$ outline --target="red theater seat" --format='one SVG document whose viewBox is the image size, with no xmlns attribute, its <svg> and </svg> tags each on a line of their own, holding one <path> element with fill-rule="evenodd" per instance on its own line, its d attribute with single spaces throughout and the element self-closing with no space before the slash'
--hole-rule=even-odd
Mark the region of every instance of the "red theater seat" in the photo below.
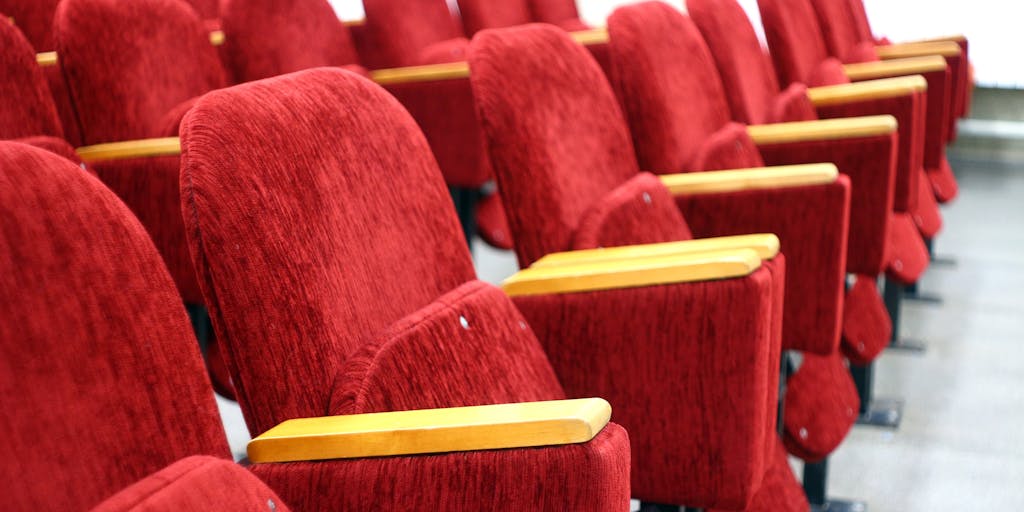
<svg viewBox="0 0 1024 512">
<path fill-rule="evenodd" d="M 696 175 L 660 178 L 640 171 L 628 130 L 612 90 L 594 59 L 563 32 L 551 27 L 537 25 L 481 32 L 474 40 L 470 54 L 471 79 L 521 266 L 543 267 L 572 258 L 551 253 L 586 248 L 603 258 L 614 258 L 614 246 L 687 240 L 692 234 L 674 196 L 733 202 L 737 210 L 745 200 L 756 201 L 761 191 L 738 188 L 696 191 L 682 184 Z M 572 394 L 601 392 L 616 404 L 619 420 L 630 430 L 634 448 L 633 495 L 650 502 L 743 508 L 758 489 L 767 453 L 774 449 L 774 433 L 754 456 L 749 451 L 719 458 L 733 465 L 737 456 L 753 457 L 755 472 L 736 476 L 730 466 L 709 465 L 706 452 L 665 437 L 664 426 L 673 420 L 654 420 L 647 411 L 665 409 L 672 393 L 671 363 L 662 352 L 663 336 L 694 341 L 677 345 L 680 350 L 724 348 L 708 336 L 724 336 L 737 342 L 730 330 L 749 327 L 748 321 L 731 320 L 716 329 L 704 330 L 697 319 L 706 311 L 716 311 L 730 302 L 724 283 L 705 283 L 707 294 L 676 303 L 680 308 L 672 313 L 653 303 L 634 309 L 615 296 L 611 306 L 596 298 L 543 295 L 516 298 L 516 302 L 538 332 L 561 379 Z M 818 215 L 838 232 L 833 262 L 844 260 L 848 182 L 833 175 L 815 185 L 789 188 L 796 198 L 822 207 Z M 583 324 L 592 341 L 604 330 L 629 339 L 630 355 L 618 361 L 579 360 L 579 354 L 593 352 L 562 343 L 562 338 Z M 720 390 L 730 378 L 701 362 L 699 371 Z M 773 293 L 781 293 L 782 268 L 778 259 L 764 263 L 775 281 Z M 704 421 L 719 422 L 724 411 L 694 402 Z M 711 482 L 677 472 L 681 461 L 696 474 L 715 475 Z M 842 276 L 836 276 L 831 300 L 838 304 Z M 657 315 L 658 321 L 630 319 L 642 311 Z M 769 354 L 768 372 L 774 377 L 777 353 Z M 773 302 L 774 323 L 780 321 L 780 302 Z M 604 340 L 599 347 L 609 351 L 624 350 Z M 633 375 L 629 383 L 639 389 L 626 388 L 619 375 Z M 650 404 L 646 410 L 632 408 L 637 399 Z M 661 326 L 671 318 L 679 322 L 678 327 Z M 776 390 L 768 387 L 769 401 L 775 401 Z M 708 174 L 703 178 L 712 183 L 720 175 Z M 726 361 L 700 356 L 700 361 Z M 729 350 L 737 355 L 747 348 Z M 823 343 L 834 348 L 831 338 Z"/>
<path fill-rule="evenodd" d="M 558 399 L 565 395 L 529 326 L 501 290 L 477 281 L 437 167 L 425 140 L 409 115 L 385 91 L 358 75 L 339 70 L 317 69 L 247 84 L 209 94 L 199 101 L 183 122 L 183 209 L 188 220 L 190 242 L 218 336 L 224 343 L 241 406 L 251 432 L 256 436 L 290 418 Z M 623 429 L 611 424 L 587 444 L 385 460 L 372 459 L 351 464 L 298 462 L 252 468 L 293 507 L 303 510 L 389 508 L 482 510 L 497 506 L 526 510 L 609 510 L 627 507 L 628 444 Z"/>
</svg>

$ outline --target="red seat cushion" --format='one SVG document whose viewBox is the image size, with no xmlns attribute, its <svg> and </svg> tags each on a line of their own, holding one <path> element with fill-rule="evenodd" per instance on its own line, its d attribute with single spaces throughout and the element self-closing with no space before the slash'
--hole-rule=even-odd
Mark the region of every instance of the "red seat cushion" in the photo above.
<svg viewBox="0 0 1024 512">
<path fill-rule="evenodd" d="M 801 484 L 796 478 L 789 464 L 788 455 L 781 440 L 776 437 L 771 448 L 771 454 L 770 465 L 759 490 L 749 505 L 743 508 L 743 512 L 809 512 L 810 506 Z"/>
<path fill-rule="evenodd" d="M 271 512 L 288 512 L 289 508 L 275 493 L 249 471 L 230 461 L 206 456 L 194 456 L 179 461 L 132 485 L 94 508 L 92 512 L 204 512 L 213 508 L 226 512 L 249 512 L 259 510 Z"/>
<path fill-rule="evenodd" d="M 482 198 L 477 207 L 477 219 L 478 235 L 488 244 L 498 249 L 511 250 L 514 246 L 510 229 L 500 194 L 494 193 Z"/>
<path fill-rule="evenodd" d="M 817 356 L 806 353 L 800 367 L 790 378 L 787 384 L 784 419 L 784 441 L 789 452 L 809 462 L 817 462 L 826 457 L 839 446 L 856 421 L 860 404 L 857 390 L 842 356 L 836 353 L 829 356 Z"/>
<path fill-rule="evenodd" d="M 656 176 L 649 173 L 641 173 L 611 192 L 592 206 L 583 216 L 573 238 L 573 249 L 584 249 L 689 240 L 692 235 L 672 196 Z"/>
<path fill-rule="evenodd" d="M 852 363 L 863 366 L 872 362 L 889 345 L 892 335 L 892 324 L 876 283 L 877 277 L 858 275 L 853 287 L 847 291 L 844 308 L 843 341 L 841 346 L 843 353 Z"/>
<path fill-rule="evenodd" d="M 930 256 L 921 235 L 910 214 L 902 213 L 895 213 L 890 226 L 889 257 L 889 262 L 886 272 L 888 276 L 904 284 L 911 284 L 917 281 L 929 264 Z"/>
</svg>

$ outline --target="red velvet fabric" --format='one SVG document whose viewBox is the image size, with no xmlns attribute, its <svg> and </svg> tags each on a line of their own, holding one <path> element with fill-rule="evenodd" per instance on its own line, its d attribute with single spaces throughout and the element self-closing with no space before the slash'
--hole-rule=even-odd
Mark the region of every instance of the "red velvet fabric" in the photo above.
<svg viewBox="0 0 1024 512">
<path fill-rule="evenodd" d="M 749 506 L 743 509 L 743 512 L 810 512 L 810 506 L 801 484 L 796 478 L 788 461 L 788 455 L 780 438 L 776 437 L 771 450 L 770 466 L 760 489 Z M 720 510 L 714 510 L 710 512 L 727 512 Z"/>
<path fill-rule="evenodd" d="M 612 69 L 611 80 L 629 123 L 640 167 L 661 173 L 671 173 L 695 169 L 696 158 L 704 141 L 730 121 L 730 111 L 714 62 L 695 25 L 675 9 L 661 2 L 647 2 L 617 9 L 608 20 Z"/>
<path fill-rule="evenodd" d="M 206 95 L 183 121 L 183 210 L 189 222 L 189 236 L 218 337 L 224 341 L 239 400 L 251 432 L 257 434 L 286 419 L 307 416 L 560 398 L 564 395 L 536 339 L 503 293 L 474 280 L 472 263 L 426 140 L 394 98 L 360 76 L 339 70 L 317 69 L 248 84 Z M 340 504 L 357 508 L 396 506 L 442 510 L 457 505 L 486 510 L 505 498 L 525 509 L 552 509 L 555 504 L 592 511 L 622 506 L 628 501 L 626 439 L 620 427 L 609 425 L 596 441 L 574 446 L 329 463 L 262 465 L 253 469 L 297 509 L 319 509 Z"/>
<path fill-rule="evenodd" d="M 558 25 L 567 30 L 575 30 L 579 28 L 574 26 L 579 20 L 579 15 L 575 0 L 527 0 L 533 15 L 533 19 L 538 22 L 547 23 Z"/>
<path fill-rule="evenodd" d="M 928 176 L 935 198 L 941 203 L 947 203 L 956 198 L 959 192 L 959 188 L 957 180 L 947 158 L 943 158 L 937 167 L 928 170 Z"/>
<path fill-rule="evenodd" d="M 697 507 L 743 508 L 762 481 L 777 389 L 778 325 L 773 297 L 781 291 L 783 260 L 776 259 L 747 278 L 600 292 L 519 297 L 514 301 L 537 333 L 569 396 L 603 395 L 613 404 L 615 420 L 629 430 L 633 455 L 632 492 L 637 499 L 663 503 L 682 503 Z M 736 311 L 743 311 L 747 321 L 736 322 Z"/>
<path fill-rule="evenodd" d="M 808 0 L 758 0 L 759 10 L 776 72 L 780 82 L 783 86 L 796 82 L 801 82 L 816 86 L 812 78 L 821 64 L 829 55 L 814 11 Z"/>
<path fill-rule="evenodd" d="M 220 16 L 220 8 L 221 0 L 185 0 L 195 11 L 202 20 L 217 20 Z"/>
<path fill-rule="evenodd" d="M 57 113 L 40 67 L 36 61 L 36 52 L 15 25 L 11 24 L 4 16 L 0 21 L 0 48 L 4 48 L 0 56 L 0 67 L 3 71 L 4 78 L 0 83 L 0 139 L 10 139 L 29 136 L 49 136 L 62 137 L 63 133 Z"/>
<path fill-rule="evenodd" d="M 78 115 L 84 144 L 90 144 L 175 135 L 175 123 L 167 118 L 170 112 L 187 100 L 224 85 L 224 76 L 215 49 L 209 43 L 209 37 L 193 10 L 177 0 L 67 0 L 60 3 L 55 20 L 55 37 L 60 59 Z M 180 213 L 177 157 L 163 157 L 98 164 L 95 168 L 100 178 L 124 200 L 144 224 L 164 258 L 185 302 L 200 303 L 201 298 L 184 238 L 184 228 Z"/>
<path fill-rule="evenodd" d="M 528 0 L 504 0 L 497 2 L 490 0 L 459 0 L 458 3 L 460 15 L 465 33 L 469 36 L 472 36 L 481 30 L 492 28 L 501 28 L 529 23 L 535 20 Z"/>
<path fill-rule="evenodd" d="M 136 483 L 95 507 L 91 512 L 203 512 L 215 507 L 218 511 L 231 512 L 250 512 L 255 511 L 288 512 L 289 508 L 276 494 L 250 472 L 238 465 L 226 460 L 205 456 L 193 456 L 176 462 Z"/>
<path fill-rule="evenodd" d="M 649 173 L 640 173 L 617 188 L 588 208 L 581 217 L 579 225 L 574 234 L 572 245 L 574 249 L 585 249 L 623 245 L 655 243 L 691 239 L 692 235 L 686 223 L 675 204 L 673 197 L 657 177 Z"/>
<path fill-rule="evenodd" d="M 60 0 L 0 0 L 0 13 L 4 14 L 5 18 L 10 17 L 14 19 L 14 23 L 24 35 L 38 53 L 54 50 L 52 23 L 54 15 Z M 5 43 L 4 48 L 8 47 Z"/>
<path fill-rule="evenodd" d="M 924 176 L 919 176 L 917 180 L 917 188 L 916 201 L 914 207 L 909 212 L 922 237 L 927 240 L 935 237 L 941 230 L 943 223 L 942 215 L 934 191 L 933 183 Z M 922 170 L 919 174 L 923 174 Z"/>
<path fill-rule="evenodd" d="M 808 95 L 808 89 L 806 85 L 794 82 L 777 96 L 776 96 L 771 106 L 770 115 L 771 123 L 778 123 L 808 121 L 818 120 L 818 114 Z"/>
<path fill-rule="evenodd" d="M 252 471 L 266 482 L 296 510 L 521 510 L 553 512 L 572 510 L 600 512 L 629 509 L 629 469 L 630 459 L 626 431 L 617 425 L 611 423 L 589 443 L 564 446 L 401 457 L 394 457 L 306 463 L 267 464 L 251 467 Z"/>
<path fill-rule="evenodd" d="M 784 165 L 826 161 L 834 163 L 842 174 L 848 176 L 852 185 L 850 205 L 849 234 L 846 271 L 874 276 L 883 271 L 886 265 L 886 241 L 889 237 L 889 221 L 893 207 L 894 173 L 897 143 L 895 134 L 889 135 L 836 140 L 760 146 L 760 150 L 767 165 Z"/>
<path fill-rule="evenodd" d="M 366 29 L 376 45 L 384 66 L 393 67 L 423 64 L 422 51 L 429 46 L 465 37 L 444 0 L 364 0 L 363 4 L 366 16 Z"/>
<path fill-rule="evenodd" d="M 4 142 L 0 144 L 0 267 L 19 271 L 0 273 L 0 386 L 4 407 L 16 413 L 0 417 L 0 432 L 7 441 L 7 455 L 0 464 L 0 476 L 6 484 L 5 505 L 14 510 L 83 510 L 95 505 L 126 486 L 182 457 L 199 454 L 230 456 L 214 400 L 187 317 L 165 267 L 141 224 L 101 182 L 64 158 L 26 145 Z"/>
<path fill-rule="evenodd" d="M 506 214 L 500 194 L 492 193 L 483 198 L 478 204 L 477 214 L 478 228 L 478 235 L 490 245 L 499 249 L 512 250 L 514 246 Z"/>
<path fill-rule="evenodd" d="M 877 276 L 857 275 L 853 286 L 847 291 L 843 316 L 848 320 L 844 323 L 842 343 L 843 354 L 854 364 L 863 366 L 871 363 L 888 345 L 892 337 L 892 323 L 876 284 Z"/>
<path fill-rule="evenodd" d="M 828 185 L 706 195 L 678 196 L 676 202 L 696 237 L 723 236 L 765 232 L 778 234 L 791 269 L 787 274 L 783 345 L 787 348 L 829 355 L 838 347 L 840 330 L 845 254 L 846 229 L 843 221 L 849 214 L 850 182 L 842 176 L 837 182 Z M 794 269 L 818 269 L 819 274 L 808 272 L 800 273 Z M 720 215 L 727 210 L 731 215 Z"/>
<path fill-rule="evenodd" d="M 226 0 L 223 5 L 222 24 L 225 40 L 222 50 L 228 70 L 235 82 L 246 82 L 315 67 L 359 64 L 359 59 L 349 31 L 338 18 L 330 4 L 325 0 L 295 0 L 284 2 L 273 0 Z"/>
<path fill-rule="evenodd" d="M 889 248 L 890 261 L 886 271 L 888 276 L 904 284 L 916 283 L 929 264 L 929 254 L 924 242 L 918 235 L 919 231 L 910 214 L 904 213 L 895 213 L 892 218 Z"/>
<path fill-rule="evenodd" d="M 727 92 L 733 119 L 744 124 L 760 124 L 779 121 L 772 118 L 770 107 L 775 101 L 780 88 L 768 57 L 762 48 L 744 10 L 735 0 L 687 0 L 688 15 L 698 27 L 715 61 L 721 79 Z"/>
<path fill-rule="evenodd" d="M 55 137 L 45 136 L 36 136 L 32 137 L 23 137 L 10 140 L 44 149 L 65 158 L 85 169 L 84 165 L 74 149 L 63 139 Z"/>
<path fill-rule="evenodd" d="M 863 38 L 854 22 L 854 14 L 851 10 L 850 3 L 846 0 L 812 0 L 811 4 L 818 21 L 823 39 L 830 54 L 846 62 L 864 62 L 863 50 L 858 51 L 857 47 L 863 42 L 869 43 L 873 47 L 873 38 Z M 869 60 L 878 60 L 876 56 Z"/>
<path fill-rule="evenodd" d="M 571 249 L 573 236 L 585 211 L 611 191 L 639 173 L 629 133 L 614 95 L 607 83 L 603 73 L 584 48 L 574 43 L 565 33 L 550 26 L 529 25 L 500 31 L 483 31 L 474 39 L 470 54 L 471 80 L 481 122 L 512 233 L 520 265 L 524 268 L 546 254 Z M 543 62 L 542 57 L 556 62 Z"/>
<path fill-rule="evenodd" d="M 805 354 L 798 370 L 789 378 L 785 404 L 783 440 L 789 452 L 809 462 L 817 462 L 828 456 L 843 440 L 856 421 L 860 403 L 856 387 L 842 355 L 837 352 L 826 357 Z"/>
</svg>

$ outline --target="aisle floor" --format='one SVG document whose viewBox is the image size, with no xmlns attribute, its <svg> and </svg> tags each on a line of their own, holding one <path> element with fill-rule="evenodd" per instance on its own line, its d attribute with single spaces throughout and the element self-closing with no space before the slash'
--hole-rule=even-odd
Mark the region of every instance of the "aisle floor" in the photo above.
<svg viewBox="0 0 1024 512">
<path fill-rule="evenodd" d="M 927 341 L 926 353 L 886 352 L 880 360 L 876 374 L 878 397 L 899 397 L 906 401 L 902 425 L 897 431 L 857 426 L 832 459 L 830 491 L 836 497 L 865 499 L 871 512 L 949 510 L 984 510 L 1024 504 L 1024 300 L 1020 299 L 1024 284 L 1024 164 L 953 161 L 961 184 L 961 197 L 944 211 L 945 227 L 936 246 L 939 257 L 956 260 L 954 265 L 933 264 L 923 280 L 921 290 L 944 298 L 943 304 L 906 301 L 904 335 Z M 480 277 L 495 284 L 516 271 L 516 261 L 510 253 L 491 250 L 478 243 L 475 253 Z M 237 405 L 220 400 L 233 451 L 241 458 L 248 438 Z"/>
</svg>

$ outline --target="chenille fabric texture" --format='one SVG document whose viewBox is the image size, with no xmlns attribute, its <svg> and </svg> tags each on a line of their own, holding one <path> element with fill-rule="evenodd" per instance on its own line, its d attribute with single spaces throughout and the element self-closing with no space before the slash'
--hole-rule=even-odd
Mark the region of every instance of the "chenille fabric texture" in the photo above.
<svg viewBox="0 0 1024 512">
<path fill-rule="evenodd" d="M 784 86 L 798 81 L 813 86 L 835 84 L 837 79 L 846 80 L 839 65 L 839 58 L 830 55 L 817 15 L 810 0 L 757 0 L 777 76 Z M 948 202 L 956 196 L 955 181 L 945 156 L 945 144 L 950 138 L 950 127 L 955 107 L 952 93 L 955 83 L 948 69 L 942 72 L 923 73 L 928 83 L 924 147 L 924 163 L 929 180 L 933 183 L 934 191 L 941 202 Z M 865 59 L 867 52 L 846 52 Z"/>
<path fill-rule="evenodd" d="M 316 67 L 335 66 L 366 74 L 349 28 L 339 21 L 327 0 L 298 0 L 287 2 L 268 0 L 230 0 L 223 4 L 222 23 L 226 38 L 222 53 L 235 82 L 245 82 Z M 490 179 L 491 173 L 485 154 L 468 81 L 461 79 L 395 84 L 386 87 L 410 111 L 425 134 L 438 161 L 447 183 L 452 186 L 475 189 L 480 187 Z M 441 63 L 464 59 L 464 51 L 458 50 L 452 58 L 440 47 L 434 47 L 431 55 L 417 55 L 415 64 Z M 399 7 L 384 13 L 405 18 L 415 18 Z M 407 43 L 402 35 L 385 30 L 379 37 L 399 37 L 398 45 Z M 380 48 L 390 48 L 389 44 L 379 43 Z M 389 17 L 383 23 L 392 23 Z"/>
<path fill-rule="evenodd" d="M 164 265 L 144 229 L 123 204 L 95 178 L 66 159 L 29 146 L 6 142 L 0 144 L 0 267 L 19 271 L 0 273 L 0 388 L 6 409 L 18 412 L 0 417 L 0 433 L 9 442 L 8 455 L 0 464 L 0 476 L 8 485 L 4 503 L 10 510 L 85 510 L 125 487 L 182 457 L 201 454 L 230 458 L 220 419 L 188 319 Z"/>
<path fill-rule="evenodd" d="M 435 161 L 412 118 L 383 90 L 355 74 L 324 67 L 210 93 L 183 120 L 183 211 L 189 226 L 189 238 L 218 338 L 224 342 L 239 401 L 252 434 L 258 434 L 286 419 L 324 415 L 557 399 L 565 396 L 533 333 L 503 293 L 478 281 Z M 612 423 L 592 441 L 582 445 L 335 462 L 256 465 L 253 469 L 295 509 L 490 509 L 494 508 L 607 510 L 628 507 L 629 452 L 625 430 Z"/>
<path fill-rule="evenodd" d="M 367 29 L 371 38 L 379 47 L 378 51 L 382 57 L 384 66 L 394 67 L 425 64 L 425 56 L 434 52 L 447 52 L 446 62 L 463 61 L 468 42 L 444 0 L 365 0 L 364 5 Z M 437 62 L 438 53 L 434 53 L 433 61 Z"/>
<path fill-rule="evenodd" d="M 750 505 L 743 509 L 743 512 L 810 512 L 809 502 L 789 465 L 787 453 L 781 440 L 777 436 L 775 442 L 771 447 L 770 467 L 760 490 L 754 498 Z M 727 512 L 723 510 L 716 510 L 712 512 Z"/>
<path fill-rule="evenodd" d="M 774 422 L 784 269 L 781 255 L 747 278 L 600 292 L 522 297 L 514 300 L 540 338 L 559 378 L 570 396 L 601 395 L 612 401 L 616 420 L 629 430 L 633 455 L 632 490 L 635 497 L 654 502 L 743 508 L 759 487 L 765 469 L 768 437 Z M 689 239 L 691 233 L 669 193 L 655 176 L 639 172 L 627 127 L 614 95 L 596 61 L 561 30 L 544 24 L 478 33 L 470 49 L 471 80 L 521 266 L 526 266 L 547 253 L 572 249 Z M 743 310 L 748 321 L 736 322 L 734 312 Z"/>
<path fill-rule="evenodd" d="M 612 80 L 628 120 L 640 167 L 663 174 L 732 168 L 761 167 L 765 162 L 741 125 L 730 123 L 730 113 L 712 58 L 692 21 L 671 7 L 655 1 L 619 8 L 609 19 Z M 699 238 L 765 231 L 778 234 L 791 269 L 787 272 L 784 341 L 786 347 L 828 354 L 837 348 L 841 318 L 841 301 L 847 256 L 847 239 L 850 210 L 850 182 L 844 178 L 829 186 L 791 187 L 724 194 L 702 194 L 676 198 L 685 218 Z M 849 231 L 852 248 L 875 250 L 873 265 L 880 267 L 891 200 L 891 179 L 888 166 L 878 165 L 878 150 L 840 167 L 862 182 L 870 184 L 857 203 L 857 229 Z M 838 154 L 862 154 L 872 142 L 860 139 L 854 152 L 848 143 L 791 144 L 770 153 L 784 156 L 787 164 L 831 161 Z M 890 146 L 881 141 L 882 163 L 890 159 Z M 859 251 L 851 261 L 863 265 Z"/>
<path fill-rule="evenodd" d="M 872 362 L 888 345 L 891 339 L 893 326 L 884 305 L 878 298 L 880 294 L 876 284 L 877 276 L 857 275 L 854 284 L 848 292 L 843 317 L 855 320 L 844 322 L 842 352 L 853 364 L 866 365 Z"/>
<path fill-rule="evenodd" d="M 226 36 L 222 51 L 228 71 L 236 83 L 252 81 L 315 67 L 357 65 L 360 61 L 350 34 L 326 0 L 303 0 L 284 2 L 269 0 L 230 0 L 223 2 L 222 27 Z"/>
<path fill-rule="evenodd" d="M 92 144 L 177 135 L 177 122 L 183 112 L 180 105 L 215 88 L 224 87 L 225 79 L 215 50 L 209 43 L 209 35 L 189 5 L 173 0 L 67 0 L 59 6 L 55 21 L 55 37 L 62 67 L 77 110 L 84 144 Z M 201 298 L 185 242 L 178 187 L 178 157 L 161 157 L 102 163 L 94 166 L 98 175 L 128 205 L 144 224 L 164 258 L 184 300 L 190 303 L 201 303 Z"/>
<path fill-rule="evenodd" d="M 223 459 L 206 456 L 193 456 L 178 461 L 123 490 L 94 508 L 91 512 L 205 512 L 213 508 L 226 512 L 286 512 L 290 510 L 278 496 L 250 472 L 235 463 Z"/>
<path fill-rule="evenodd" d="M 52 21 L 60 0 L 0 0 L 0 12 L 7 17 L 13 18 L 14 23 L 20 30 L 33 47 L 40 52 L 50 51 L 54 50 Z M 8 48 L 5 43 L 4 49 Z"/>
<path fill-rule="evenodd" d="M 3 49 L 0 65 L 4 72 L 4 80 L 0 81 L 0 99 L 4 107 L 0 109 L 0 139 L 10 139 L 31 136 L 42 136 L 63 137 L 63 133 L 57 113 L 40 67 L 36 61 L 36 53 L 19 29 L 4 16 L 0 23 L 0 45 Z"/>
<path fill-rule="evenodd" d="M 790 378 L 787 386 L 785 420 L 783 440 L 789 452 L 809 462 L 818 462 L 835 450 L 846 436 L 856 420 L 860 404 L 859 397 L 854 383 L 850 378 L 845 359 L 839 352 L 828 356 L 804 355 L 801 366 Z M 819 386 L 823 382 L 833 383 L 829 386 Z M 846 418 L 845 423 L 837 418 Z"/>
</svg>

